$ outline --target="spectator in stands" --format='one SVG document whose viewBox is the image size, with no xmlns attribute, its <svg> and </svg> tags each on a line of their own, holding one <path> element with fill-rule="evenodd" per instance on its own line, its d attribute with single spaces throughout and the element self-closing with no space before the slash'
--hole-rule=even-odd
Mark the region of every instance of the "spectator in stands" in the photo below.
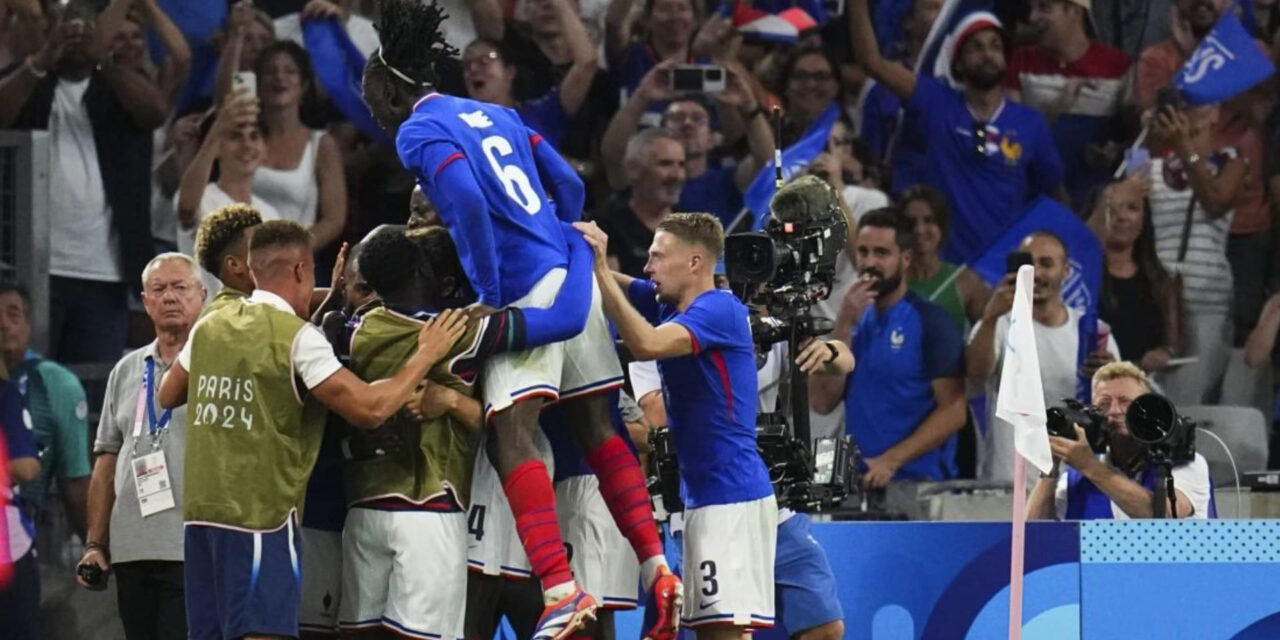
<svg viewBox="0 0 1280 640">
<path fill-rule="evenodd" d="M 168 107 L 172 108 L 174 101 L 186 80 L 191 64 L 191 49 L 182 33 L 155 0 L 136 0 L 111 40 L 110 58 L 112 63 L 141 72 L 152 78 L 167 101 Z M 153 30 L 155 36 L 163 46 L 165 55 L 158 67 L 153 64 L 148 56 L 145 37 L 148 29 Z M 117 3 L 129 7 L 131 3 Z"/>
<path fill-rule="evenodd" d="M 624 163 L 626 168 L 629 191 L 608 201 L 592 218 L 609 235 L 610 259 L 618 261 L 615 270 L 633 277 L 643 277 L 643 271 L 658 223 L 674 210 L 680 199 L 685 180 L 685 154 L 680 140 L 664 129 L 649 129 L 638 134 L 628 142 Z"/>
<path fill-rule="evenodd" d="M 641 0 L 643 8 L 639 15 L 639 29 L 633 23 L 633 5 L 636 0 L 619 0 L 610 3 L 606 17 L 606 54 L 616 82 L 625 99 L 636 90 L 644 76 L 660 62 L 671 60 L 681 63 L 699 62 L 692 56 L 690 48 L 695 26 L 703 21 L 693 0 Z M 635 33 L 641 34 L 633 39 Z"/>
<path fill-rule="evenodd" d="M 928 178 L 928 142 L 910 128 L 901 128 L 902 100 L 883 84 L 868 82 L 869 88 L 862 92 L 858 107 L 859 123 L 857 130 L 859 138 L 866 142 L 877 156 L 892 160 L 890 191 L 895 194 Z M 903 22 L 903 48 L 891 57 L 906 69 L 914 70 L 929 34 L 944 4 L 943 0 L 914 0 Z M 930 69 L 921 69 L 930 74 Z"/>
<path fill-rule="evenodd" d="M 24 415 L 23 399 L 15 384 L 6 379 L 0 379 L 0 430 L 3 428 L 8 482 L 0 487 L 6 495 L 0 502 L 3 506 L 7 539 L 0 538 L 0 543 L 7 545 L 7 558 L 13 562 L 13 573 L 11 581 L 0 588 L 0 618 L 3 622 L 5 637 L 14 640 L 36 640 L 42 636 L 37 632 L 40 597 L 40 575 L 34 550 L 35 527 L 30 515 L 23 508 L 19 485 L 34 481 L 42 471 L 39 455 L 29 424 Z"/>
<path fill-rule="evenodd" d="M 220 57 L 212 96 L 221 99 L 231 94 L 233 87 L 233 76 L 239 72 L 253 72 L 261 53 L 276 40 L 274 23 L 267 13 L 255 7 L 253 0 L 239 0 L 230 7 L 225 31 L 215 41 L 220 47 Z"/>
<path fill-rule="evenodd" d="M 1246 364 L 1254 368 L 1262 368 L 1270 366 L 1276 362 L 1278 354 L 1275 349 L 1277 334 L 1280 329 L 1280 293 L 1275 293 L 1268 299 L 1254 328 L 1247 338 L 1244 353 Z M 1280 421 L 1273 413 L 1267 469 L 1280 468 Z M 1280 407 L 1280 402 L 1275 406 Z"/>
<path fill-rule="evenodd" d="M 90 473 L 88 407 L 85 391 L 76 376 L 58 363 L 40 356 L 30 349 L 33 319 L 31 315 L 30 294 L 22 285 L 0 284 L 0 351 L 11 378 L 25 398 L 30 414 L 33 433 L 41 461 L 41 474 L 22 488 L 23 500 L 37 516 L 55 480 L 72 530 L 84 541 L 86 531 L 86 507 Z"/>
<path fill-rule="evenodd" d="M 783 69 L 781 93 L 785 109 L 781 144 L 785 147 L 794 143 L 806 134 L 810 128 L 841 94 L 841 79 L 837 72 L 838 66 L 824 51 L 820 46 L 801 46 L 794 51 L 784 64 Z"/>
<path fill-rule="evenodd" d="M 822 376 L 811 379 L 811 406 L 820 413 L 831 412 L 843 398 L 845 410 L 845 427 L 861 447 L 865 466 L 862 484 L 871 489 L 895 488 L 885 496 L 887 509 L 902 509 L 913 481 L 944 480 L 955 476 L 954 447 L 956 432 L 964 425 L 966 416 L 963 371 L 963 336 L 942 308 L 915 295 L 907 287 L 907 274 L 914 257 L 915 240 L 911 222 L 895 209 L 880 209 L 863 215 L 856 230 L 857 269 L 862 278 L 845 295 L 832 336 L 851 345 L 858 367 L 848 376 Z M 899 497 L 897 489 L 909 491 Z"/>
<path fill-rule="evenodd" d="M 316 85 L 313 71 L 306 51 L 290 40 L 269 45 L 259 57 L 254 67 L 266 145 L 266 155 L 255 176 L 253 192 L 275 209 L 282 219 L 295 221 L 310 229 L 317 251 L 327 247 L 339 238 L 347 219 L 347 186 L 340 152 L 334 139 L 323 130 L 311 128 L 302 118 L 304 102 L 315 99 Z"/>
<path fill-rule="evenodd" d="M 1105 269 L 1098 309 L 1099 318 L 1108 323 L 1116 340 L 1121 359 L 1136 363 L 1149 374 L 1165 370 L 1172 355 L 1180 350 L 1181 299 L 1174 279 L 1156 254 L 1156 231 L 1148 199 L 1151 183 L 1142 173 L 1136 173 L 1122 180 L 1113 182 L 1100 192 L 1090 214 L 1090 225 L 1098 235 L 1105 252 Z"/>
<path fill-rule="evenodd" d="M 501 30 L 502 51 L 518 69 L 514 96 L 517 101 L 543 96 L 564 83 L 573 69 L 579 69 L 577 35 L 579 31 L 587 35 L 593 63 L 580 105 L 568 119 L 568 127 L 557 148 L 565 157 L 580 160 L 592 160 L 598 152 L 600 135 L 611 116 L 618 109 L 618 90 L 607 69 L 599 68 L 597 50 L 600 43 L 598 27 L 582 9 L 578 0 L 529 0 L 517 5 L 517 21 L 520 17 L 519 5 L 524 4 L 527 21 L 512 23 Z M 592 1 L 593 8 L 603 18 L 603 5 Z"/>
<path fill-rule="evenodd" d="M 1134 82 L 1133 97 L 1140 108 L 1147 109 L 1155 106 L 1158 91 L 1170 84 L 1178 70 L 1216 23 L 1225 7 L 1232 3 L 1225 0 L 1174 0 L 1173 5 L 1174 10 L 1169 17 L 1169 38 L 1144 49 L 1138 58 Z"/>
<path fill-rule="evenodd" d="M 1032 311 L 1045 405 L 1050 407 L 1059 405 L 1063 398 L 1076 398 L 1077 378 L 1082 366 L 1099 366 L 1106 361 L 1119 360 L 1119 353 L 1112 335 L 1082 364 L 1080 356 L 1081 347 L 1080 323 L 1083 313 L 1080 309 L 1067 306 L 1062 299 L 1062 288 L 1070 269 L 1066 245 L 1058 238 L 1047 231 L 1028 235 L 1018 249 L 1031 254 L 1035 271 L 1035 282 L 1032 297 Z M 994 417 L 1015 288 L 1016 274 L 1009 274 L 995 289 L 979 321 L 973 328 L 965 354 L 967 376 L 972 385 L 986 385 L 987 403 L 986 428 L 978 444 L 978 478 L 1006 482 L 1013 481 L 1013 443 L 1012 426 Z"/>
<path fill-rule="evenodd" d="M 514 108 L 528 126 L 558 148 L 564 140 L 570 122 L 578 113 L 587 98 L 597 71 L 598 57 L 582 23 L 568 0 L 550 0 L 554 5 L 572 55 L 572 63 L 559 83 L 546 92 L 526 101 L 518 102 L 514 87 L 517 74 L 517 67 L 511 55 L 500 42 L 481 38 L 469 44 L 462 54 L 463 78 L 467 96 L 473 99 Z"/>
<path fill-rule="evenodd" d="M 144 270 L 143 303 L 158 335 L 152 343 L 130 353 L 115 365 L 108 380 L 94 448 L 95 459 L 88 503 L 88 539 L 80 566 L 92 564 L 117 577 L 118 609 L 127 639 L 183 640 L 187 635 L 184 597 L 182 496 L 184 447 L 187 426 L 185 406 L 163 413 L 153 401 L 160 380 L 179 353 L 200 313 L 205 294 L 195 262 L 183 253 L 159 254 Z M 165 468 L 166 491 L 147 497 L 148 504 L 142 504 L 135 482 L 136 461 L 159 454 L 159 458 L 146 466 Z M 147 405 L 139 422 L 139 399 Z"/>
<path fill-rule="evenodd" d="M 236 98 L 223 102 L 215 118 L 183 176 L 176 203 L 178 218 L 178 250 L 189 256 L 195 257 L 196 230 L 203 219 L 215 210 L 234 203 L 248 204 L 266 220 L 279 219 L 280 215 L 275 208 L 253 192 L 256 174 L 266 155 L 266 149 L 258 116 L 258 101 L 246 92 Z M 217 294 L 221 287 L 216 273 L 201 273 L 202 282 L 210 294 Z M 217 182 L 209 182 L 216 161 L 218 169 Z"/>
<path fill-rule="evenodd" d="M 1107 416 L 1109 444 L 1106 454 L 1099 456 L 1092 451 L 1083 428 L 1074 424 L 1075 439 L 1049 436 L 1054 462 L 1052 471 L 1040 477 L 1028 499 L 1028 517 L 1038 519 L 1079 520 L 1104 519 L 1138 519 L 1155 517 L 1153 492 L 1157 483 L 1156 469 L 1147 464 L 1144 454 L 1145 447 L 1134 440 L 1127 425 L 1126 412 L 1133 401 L 1151 390 L 1146 374 L 1131 362 L 1115 362 L 1100 368 L 1092 378 L 1093 404 Z M 1209 467 L 1204 457 L 1197 452 L 1193 461 L 1174 465 L 1172 472 L 1176 497 L 1176 517 L 1181 518 L 1205 519 L 1214 517 Z M 1061 473 L 1063 463 L 1067 466 L 1066 473 Z"/>
<path fill-rule="evenodd" d="M 1227 251 L 1233 279 L 1232 318 L 1235 324 L 1233 344 L 1240 347 L 1259 314 L 1266 297 L 1267 276 L 1274 249 L 1271 234 L 1272 217 L 1264 171 L 1266 160 L 1263 149 L 1264 132 L 1257 111 L 1264 109 L 1274 100 L 1272 83 L 1264 83 L 1253 90 L 1240 95 L 1221 105 L 1211 128 L 1212 149 L 1232 147 L 1245 164 L 1245 177 L 1233 192 L 1235 215 L 1231 222 Z M 1171 17 L 1171 37 L 1144 50 L 1139 58 L 1136 75 L 1135 98 L 1140 107 L 1149 109 L 1156 105 L 1160 90 L 1169 87 L 1174 76 L 1228 7 L 1236 5 L 1226 0 L 1177 0 L 1175 13 Z M 1266 44 L 1256 40 L 1257 47 L 1271 55 Z"/>
<path fill-rule="evenodd" d="M 963 331 L 980 320 L 991 291 L 980 277 L 965 267 L 947 262 L 941 258 L 941 251 L 946 242 L 950 224 L 949 212 L 945 198 L 940 191 L 927 185 L 917 185 L 906 190 L 898 200 L 904 215 L 913 222 L 916 245 L 908 273 L 909 287 L 918 296 L 943 308 Z"/>
<path fill-rule="evenodd" d="M 929 181 L 948 195 L 952 218 L 952 234 L 943 255 L 953 261 L 968 261 L 987 248 L 1009 223 L 1017 219 L 1033 198 L 1044 193 L 1066 200 L 1062 182 L 1063 167 L 1043 117 L 1025 105 L 1007 102 L 1001 87 L 1005 66 L 1001 24 L 993 15 L 981 12 L 968 15 L 953 31 L 954 47 L 946 52 L 953 60 L 951 71 L 960 88 L 954 89 L 927 75 L 915 74 L 880 55 L 868 14 L 867 0 L 855 0 L 850 9 L 853 41 L 859 58 L 871 75 L 906 101 L 904 127 L 928 142 Z"/>
<path fill-rule="evenodd" d="M 1088 29 L 1091 0 L 1032 0 L 1030 21 L 1037 38 L 1036 45 L 1014 49 L 1008 66 L 1006 84 L 1010 97 L 1038 110 L 1050 123 L 1054 143 L 1064 163 L 1066 187 L 1076 210 L 1082 209 L 1091 190 L 1106 180 L 1114 164 L 1123 135 L 1119 120 L 1122 101 L 1127 90 L 1126 78 L 1130 64 L 1128 56 L 1119 50 L 1090 38 Z"/>
<path fill-rule="evenodd" d="M 50 347 L 52 355 L 64 363 L 116 361 L 125 344 L 128 292 L 152 254 L 149 190 L 136 186 L 150 184 L 152 132 L 166 121 L 167 102 L 154 83 L 139 71 L 104 60 L 106 50 L 95 33 L 96 14 L 87 2 L 75 0 L 61 10 L 39 51 L 5 73 L 0 81 L 0 128 L 48 130 L 50 151 L 49 198 Z"/>
<path fill-rule="evenodd" d="M 1226 369 L 1232 339 L 1231 312 L 1233 273 L 1227 257 L 1228 236 L 1234 214 L 1233 206 L 1247 167 L 1233 147 L 1214 147 L 1211 132 L 1220 110 L 1215 105 L 1185 109 L 1170 105 L 1156 116 L 1151 142 L 1152 151 L 1150 204 L 1158 256 L 1166 269 L 1178 275 L 1184 307 L 1181 328 L 1181 352 L 1199 360 L 1192 366 L 1180 366 L 1161 379 L 1166 392 L 1177 404 L 1201 404 L 1213 401 Z"/>
<path fill-rule="evenodd" d="M 685 154 L 685 187 L 676 208 L 682 211 L 696 211 L 712 213 L 728 228 L 742 210 L 742 193 L 772 156 L 774 143 L 769 121 L 745 78 L 741 65 L 726 65 L 727 86 L 725 91 L 709 95 L 675 95 L 670 86 L 669 74 L 675 64 L 669 60 L 653 68 L 643 79 L 633 95 L 614 116 L 605 132 L 601 147 L 610 186 L 619 189 L 625 186 L 627 178 L 623 159 L 627 146 L 639 128 L 643 116 L 652 104 L 667 103 L 660 125 L 681 141 Z M 738 128 L 746 127 L 746 136 L 751 155 L 736 164 L 723 162 L 724 150 L 717 142 L 712 127 L 713 114 L 720 123 L 733 120 Z"/>
</svg>

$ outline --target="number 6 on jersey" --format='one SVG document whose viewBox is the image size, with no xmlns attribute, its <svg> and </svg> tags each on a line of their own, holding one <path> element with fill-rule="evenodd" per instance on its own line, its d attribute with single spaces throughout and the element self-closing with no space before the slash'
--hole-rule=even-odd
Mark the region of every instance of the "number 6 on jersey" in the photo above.
<svg viewBox="0 0 1280 640">
<path fill-rule="evenodd" d="M 510 142 L 502 136 L 495 135 L 484 138 L 481 142 L 481 146 L 491 167 L 502 183 L 509 197 L 531 215 L 538 213 L 542 207 L 542 202 L 534 190 L 525 172 L 518 165 L 503 165 L 499 158 L 511 155 L 514 151 Z"/>
</svg>

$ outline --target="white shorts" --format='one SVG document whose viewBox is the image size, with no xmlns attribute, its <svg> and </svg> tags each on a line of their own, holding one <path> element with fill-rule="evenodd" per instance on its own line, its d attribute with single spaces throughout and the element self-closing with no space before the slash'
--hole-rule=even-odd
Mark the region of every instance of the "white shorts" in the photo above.
<svg viewBox="0 0 1280 640">
<path fill-rule="evenodd" d="M 398 635 L 413 638 L 463 638 L 467 577 L 463 554 L 466 541 L 465 514 L 422 511 L 388 511 L 355 507 L 348 511 L 343 542 L 344 559 L 342 580 L 345 596 L 341 602 L 340 625 L 344 630 L 384 627 L 394 630 Z"/>
<path fill-rule="evenodd" d="M 778 519 L 776 499 L 772 495 L 755 501 L 702 507 L 686 511 L 683 546 L 684 592 L 683 624 L 692 627 L 714 624 L 764 628 L 773 626 L 775 618 L 774 573 Z"/>
<path fill-rule="evenodd" d="M 299 623 L 300 630 L 316 633 L 336 633 L 341 598 L 342 554 L 342 532 L 330 531 L 305 527 L 300 527 L 300 539 L 302 578 Z"/>
<path fill-rule="evenodd" d="M 620 532 L 600 493 L 598 480 L 593 474 L 568 478 L 556 483 L 557 515 L 575 579 L 582 589 L 594 597 L 605 609 L 634 609 L 638 605 L 639 583 L 639 566 L 635 553 L 626 538 Z"/>
<path fill-rule="evenodd" d="M 466 522 L 467 539 L 466 562 L 471 571 L 520 579 L 532 577 L 532 569 L 517 533 L 514 518 L 499 475 L 486 454 L 486 446 L 482 441 L 474 462 L 469 509 Z M 550 476 L 554 478 L 554 463 L 549 442 L 540 429 L 536 429 L 534 443 Z"/>
<path fill-rule="evenodd" d="M 528 398 L 542 396 L 554 401 L 617 388 L 623 385 L 623 376 L 607 321 L 603 312 L 602 301 L 598 286 L 593 278 L 591 294 L 592 300 L 584 331 L 569 340 L 523 351 L 498 354 L 486 360 L 484 374 L 484 395 L 486 415 L 490 416 Z M 562 267 L 547 273 L 528 294 L 510 305 L 521 308 L 548 308 L 554 302 L 566 274 Z"/>
</svg>

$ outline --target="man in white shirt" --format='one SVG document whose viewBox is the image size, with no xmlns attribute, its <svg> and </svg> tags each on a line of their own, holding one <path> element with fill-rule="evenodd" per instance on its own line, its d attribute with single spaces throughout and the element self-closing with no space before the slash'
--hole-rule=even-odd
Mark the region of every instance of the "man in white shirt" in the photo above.
<svg viewBox="0 0 1280 640">
<path fill-rule="evenodd" d="M 167 98 L 144 73 L 102 60 L 97 40 L 106 34 L 95 33 L 97 18 L 91 5 L 83 0 L 71 0 L 57 17 L 46 16 L 51 27 L 40 50 L 0 75 L 0 128 L 48 130 L 50 153 L 48 225 L 49 235 L 50 356 L 62 363 L 114 362 L 120 358 L 126 340 L 128 283 L 140 283 L 142 269 L 154 254 L 150 228 L 150 189 L 136 186 L 149 184 L 153 133 L 167 118 Z"/>
<path fill-rule="evenodd" d="M 1035 271 L 1035 284 L 1033 292 L 1033 319 L 1046 407 L 1059 406 L 1063 398 L 1075 398 L 1079 369 L 1079 324 L 1084 312 L 1063 303 L 1062 288 L 1070 269 L 1065 243 L 1047 231 L 1030 234 L 1018 249 L 1031 254 Z M 1009 326 L 1015 275 L 1010 274 L 995 290 L 985 309 L 982 319 L 974 326 L 965 355 L 968 381 L 974 385 L 985 384 L 987 401 L 986 430 L 979 435 L 977 476 L 982 479 L 1010 482 L 1013 478 L 1014 459 L 1012 426 L 994 416 L 1000 380 L 1000 372 Z M 1100 345 L 1097 359 L 1112 361 L 1119 359 L 1118 347 L 1108 331 L 1105 345 Z"/>
<path fill-rule="evenodd" d="M 1105 365 L 1094 374 L 1092 382 L 1094 405 L 1106 414 L 1110 440 L 1108 450 L 1104 455 L 1095 455 L 1085 438 L 1083 429 L 1075 425 L 1075 440 L 1050 436 L 1054 461 L 1053 471 L 1039 479 L 1028 501 L 1028 517 L 1039 519 L 1135 519 L 1155 517 L 1153 492 L 1158 480 L 1155 470 L 1146 463 L 1143 447 L 1132 438 L 1126 419 L 1128 408 L 1134 400 L 1150 391 L 1146 374 L 1132 363 L 1118 362 Z M 1207 461 L 1198 452 L 1191 461 L 1178 464 L 1172 468 L 1177 518 L 1211 518 L 1211 483 Z M 1060 472 L 1063 462 L 1067 467 L 1066 473 Z"/>
</svg>

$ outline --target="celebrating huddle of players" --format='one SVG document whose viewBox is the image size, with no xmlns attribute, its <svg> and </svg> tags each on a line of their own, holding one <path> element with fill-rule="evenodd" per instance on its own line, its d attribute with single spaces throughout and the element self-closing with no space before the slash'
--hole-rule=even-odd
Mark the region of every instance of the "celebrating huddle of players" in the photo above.
<svg viewBox="0 0 1280 640">
<path fill-rule="evenodd" d="M 161 406 L 189 405 L 184 502 L 187 608 L 192 639 L 298 635 L 299 628 L 416 638 L 492 637 L 494 618 L 514 576 L 541 588 L 543 609 L 531 626 L 533 639 L 562 640 L 583 632 L 603 609 L 634 607 L 643 595 L 649 615 L 644 638 L 674 640 L 682 623 L 704 637 L 734 637 L 774 622 L 774 564 L 780 512 L 755 444 L 756 370 L 746 310 L 732 294 L 715 289 L 712 276 L 724 241 L 719 221 L 706 214 L 675 214 L 659 224 L 644 281 L 613 274 L 605 264 L 606 235 L 581 219 L 584 187 L 567 163 L 508 109 L 437 93 L 438 68 L 455 54 L 439 39 L 440 10 L 433 5 L 391 1 L 381 7 L 381 48 L 365 68 L 364 93 L 374 117 L 395 136 L 399 155 L 437 211 L 444 228 L 379 227 L 346 258 L 346 308 L 309 322 L 314 268 L 309 234 L 298 224 L 221 213 L 205 221 L 198 244 L 204 266 L 225 284 L 159 388 Z M 624 383 L 609 320 L 636 359 L 657 360 L 688 508 L 683 519 L 684 581 L 668 567 L 642 472 L 618 415 L 618 390 Z M 323 495 L 345 495 L 345 504 L 325 505 Z"/>
</svg>

